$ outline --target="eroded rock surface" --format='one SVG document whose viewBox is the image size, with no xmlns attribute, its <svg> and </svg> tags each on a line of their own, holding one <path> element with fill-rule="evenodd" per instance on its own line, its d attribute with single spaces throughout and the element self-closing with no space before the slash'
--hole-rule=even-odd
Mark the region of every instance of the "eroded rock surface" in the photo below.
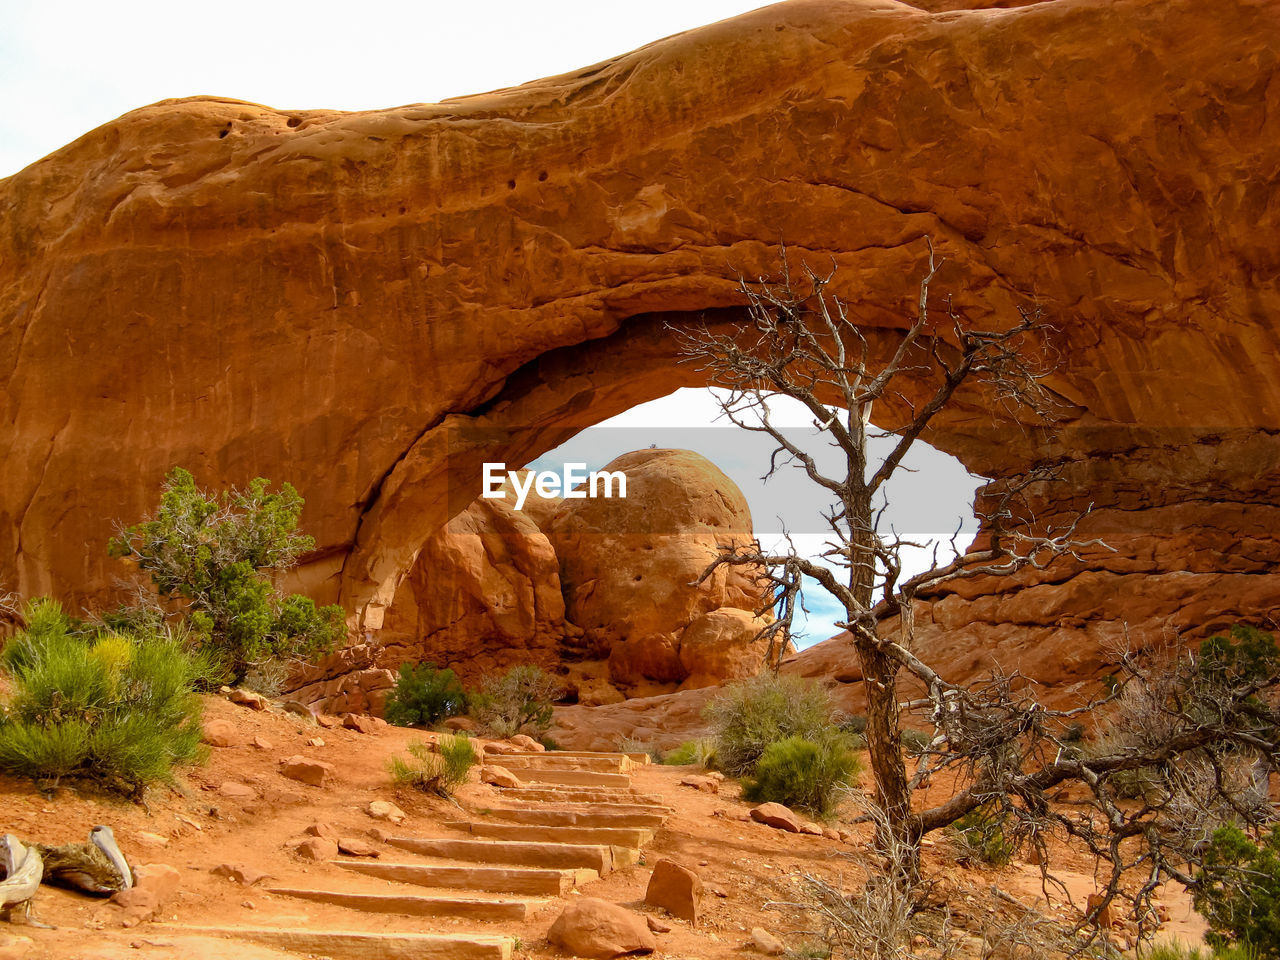
<svg viewBox="0 0 1280 960">
<path fill-rule="evenodd" d="M 410 573 L 398 591 L 378 639 L 382 647 L 378 665 L 393 668 L 404 662 L 429 662 L 452 669 L 470 686 L 487 674 L 500 672 L 517 663 L 533 664 L 549 670 L 559 664 L 563 641 L 580 631 L 566 623 L 558 562 L 552 545 L 533 520 L 504 501 L 478 499 L 425 543 Z"/>
<path fill-rule="evenodd" d="M 946 264 L 934 282 L 961 313 L 1000 325 L 1032 299 L 1057 323 L 1059 367 L 1046 381 L 1064 406 L 1049 428 L 993 429 L 989 398 L 967 395 L 927 438 L 985 476 L 1017 475 L 1041 460 L 1068 464 L 1065 480 L 1044 495 L 1046 520 L 1095 505 L 1084 534 L 1110 536 L 1119 550 L 1044 575 L 975 585 L 935 603 L 937 653 L 958 662 L 983 650 L 1028 656 L 1023 670 L 1056 672 L 1124 624 L 1145 637 L 1264 617 L 1280 605 L 1276 494 L 1280 486 L 1276 169 L 1280 169 L 1280 113 L 1274 106 L 1280 12 L 1264 0 L 1058 0 L 1015 9 L 927 12 L 888 0 L 797 0 L 684 34 L 575 73 L 444 104 L 355 113 L 284 111 L 215 97 L 159 102 L 106 124 L 0 184 L 0 586 L 23 594 L 106 601 L 118 571 L 102 549 L 116 520 L 134 520 L 153 505 L 165 471 L 183 464 L 208 488 L 242 484 L 257 475 L 293 482 L 308 501 L 303 521 L 318 545 L 293 584 L 323 601 L 340 599 L 372 634 L 425 541 L 476 498 L 483 460 L 526 463 L 576 430 L 704 376 L 678 363 L 666 326 L 741 308 L 736 277 L 773 274 L 779 238 L 836 275 L 876 348 L 906 318 L 930 237 Z M 890 427 L 900 413 L 887 403 L 875 416 Z"/>
<path fill-rule="evenodd" d="M 602 469 L 626 475 L 626 499 L 591 497 L 566 500 L 550 522 L 550 537 L 559 560 L 568 618 L 584 630 L 579 646 L 586 659 L 607 660 L 610 680 L 621 689 L 666 692 L 691 679 L 696 686 L 757 673 L 764 661 L 765 645 L 753 639 L 765 623 L 751 613 L 760 603 L 761 590 L 747 568 L 722 567 L 698 586 L 692 586 L 723 549 L 752 543 L 751 511 L 737 486 L 711 462 L 693 451 L 652 449 L 623 454 Z M 688 652 L 683 638 L 692 633 Z"/>
</svg>

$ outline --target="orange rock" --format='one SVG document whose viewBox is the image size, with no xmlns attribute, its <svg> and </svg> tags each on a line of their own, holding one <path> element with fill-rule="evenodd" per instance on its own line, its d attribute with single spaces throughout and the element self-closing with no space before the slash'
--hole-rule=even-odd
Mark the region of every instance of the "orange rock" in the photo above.
<svg viewBox="0 0 1280 960">
<path fill-rule="evenodd" d="M 319 600 L 345 603 L 360 641 L 377 631 L 425 544 L 475 499 L 484 460 L 524 463 L 583 427 L 708 375 L 674 359 L 677 343 L 665 326 L 741 308 L 736 278 L 774 273 L 781 237 L 815 264 L 838 266 L 835 291 L 855 300 L 874 350 L 904 321 L 928 232 L 946 263 L 935 287 L 960 314 L 1008 323 L 1028 291 L 1057 322 L 1059 367 L 1045 383 L 1063 404 L 1051 428 L 996 429 L 981 395 L 961 397 L 928 437 L 980 476 L 1016 476 L 1038 460 L 1067 463 L 1067 474 L 1033 506 L 1047 523 L 1095 503 L 1083 536 L 1102 535 L 1118 552 L 1089 558 L 1096 571 L 1055 568 L 928 596 L 914 647 L 954 682 L 979 675 L 991 657 L 1075 695 L 1096 681 L 1108 640 L 1126 623 L 1136 644 L 1166 635 L 1195 636 L 1280 605 L 1280 549 L 1274 492 L 1280 417 L 1276 351 L 1276 249 L 1265 237 L 1280 149 L 1258 76 L 1275 43 L 1268 3 L 1055 0 L 1015 15 L 927 14 L 906 4 L 798 0 L 669 38 L 586 71 L 449 103 L 355 113 L 282 111 L 215 97 L 163 101 L 114 119 L 0 184 L 0 582 L 21 595 L 110 602 L 118 564 L 91 546 L 153 507 L 164 471 L 183 463 L 210 489 L 242 484 L 257 474 L 293 481 L 308 502 L 303 521 L 317 548 L 290 581 Z M 674 634 L 619 631 L 618 676 L 670 686 L 684 679 Z M 357 684 L 328 696 L 350 710 L 376 708 L 386 691 Z M 884 428 L 900 423 L 904 404 L 881 403 L 874 414 Z M 1034 49 L 1035 57 L 976 57 L 974 53 Z M 928 0 L 931 7 L 969 6 L 973 0 Z"/>
<path fill-rule="evenodd" d="M 336 840 L 325 837 L 312 837 L 298 844 L 295 848 L 296 853 L 304 859 L 316 861 L 323 861 L 335 858 L 340 850 Z"/>
<path fill-rule="evenodd" d="M 655 865 L 646 890 L 645 903 L 667 909 L 672 915 L 688 921 L 696 927 L 699 914 L 699 903 L 702 891 L 702 881 L 693 871 L 669 859 L 659 859 Z"/>
<path fill-rule="evenodd" d="M 216 876 L 224 877 L 245 886 L 251 886 L 270 875 L 250 867 L 238 864 L 220 864 L 210 871 Z"/>
<path fill-rule="evenodd" d="M 773 802 L 767 802 L 759 805 L 751 809 L 750 815 L 753 820 L 778 829 L 793 833 L 800 833 L 805 832 L 805 822 L 800 819 L 785 805 Z"/>
<path fill-rule="evenodd" d="M 639 915 L 612 903 L 595 898 L 582 897 L 569 903 L 548 931 L 547 938 L 551 944 L 562 947 L 575 956 L 589 958 L 612 958 L 628 954 L 648 954 L 656 950 L 656 942 L 644 919 Z"/>
<path fill-rule="evenodd" d="M 366 841 L 356 838 L 338 838 L 336 842 L 339 852 L 350 856 L 371 857 L 379 857 L 382 853 Z"/>
<path fill-rule="evenodd" d="M 123 908 L 133 921 L 143 921 L 155 917 L 173 898 L 181 884 L 181 874 L 177 869 L 167 864 L 142 864 L 133 868 L 134 885 L 128 889 L 119 891 L 111 896 L 111 903 Z"/>
<path fill-rule="evenodd" d="M 203 728 L 202 741 L 212 746 L 227 747 L 235 745 L 239 741 L 234 724 L 224 719 L 210 719 L 203 722 Z"/>
<path fill-rule="evenodd" d="M 465 683 L 474 683 L 519 661 L 551 668 L 558 662 L 560 646 L 566 637 L 565 610 L 556 555 L 549 540 L 533 520 L 503 501 L 477 499 L 424 544 L 414 567 L 397 592 L 395 603 L 387 612 L 379 639 L 385 650 L 378 656 L 380 665 L 395 667 L 404 662 L 429 662 L 453 669 Z"/>
<path fill-rule="evenodd" d="M 601 469 L 627 476 L 627 499 L 585 498 L 565 501 L 551 521 L 551 539 L 559 560 L 568 618 L 584 630 L 582 644 L 589 658 L 608 658 L 611 681 L 621 689 L 669 690 L 689 677 L 692 669 L 682 659 L 682 639 L 693 622 L 725 607 L 743 612 L 759 604 L 759 593 L 744 570 L 724 567 L 698 587 L 692 586 L 723 547 L 750 542 L 753 533 L 749 508 L 738 487 L 709 460 L 689 450 L 649 449 L 621 455 Z M 702 676 L 697 685 L 714 682 L 713 671 L 724 668 L 735 675 L 749 675 L 763 664 L 763 648 L 755 649 L 727 624 L 741 623 L 733 613 L 700 625 L 688 662 Z"/>
<path fill-rule="evenodd" d="M 286 777 L 312 786 L 323 787 L 327 781 L 335 775 L 335 769 L 333 765 L 323 761 L 316 760 L 299 755 L 295 755 L 280 761 L 280 773 Z"/>
<path fill-rule="evenodd" d="M 236 781 L 224 781 L 219 786 L 217 791 L 219 795 L 232 799 L 245 800 L 256 799 L 258 795 L 256 790 L 252 786 Z"/>
<path fill-rule="evenodd" d="M 523 782 L 507 769 L 499 765 L 487 764 L 480 769 L 480 782 L 504 788 L 518 788 L 524 786 Z"/>
</svg>

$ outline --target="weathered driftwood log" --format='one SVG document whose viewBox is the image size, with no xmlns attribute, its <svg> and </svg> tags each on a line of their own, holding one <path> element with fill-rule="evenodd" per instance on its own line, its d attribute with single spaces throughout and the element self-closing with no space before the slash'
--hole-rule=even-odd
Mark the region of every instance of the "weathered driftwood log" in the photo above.
<svg viewBox="0 0 1280 960">
<path fill-rule="evenodd" d="M 37 848 L 24 846 L 13 834 L 6 834 L 0 840 L 0 863 L 5 871 L 4 879 L 0 883 L 0 919 L 8 920 L 13 907 L 22 905 L 25 919 L 32 925 L 43 926 L 31 917 L 32 902 L 42 882 L 44 871 L 43 860 Z"/>
<path fill-rule="evenodd" d="M 133 885 L 131 870 L 116 841 L 110 826 L 96 825 L 91 829 L 88 842 L 52 846 L 36 845 L 44 860 L 45 882 L 68 887 L 93 895 L 108 896 Z"/>
</svg>

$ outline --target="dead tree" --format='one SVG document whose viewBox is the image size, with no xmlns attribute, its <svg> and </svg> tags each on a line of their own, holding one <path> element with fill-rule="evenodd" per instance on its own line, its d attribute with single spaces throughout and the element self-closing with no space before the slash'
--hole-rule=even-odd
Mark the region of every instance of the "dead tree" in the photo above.
<svg viewBox="0 0 1280 960">
<path fill-rule="evenodd" d="M 727 564 L 761 569 L 768 587 L 765 605 L 778 615 L 770 637 L 785 633 L 806 577 L 840 602 L 862 672 L 867 705 L 866 739 L 888 848 L 909 851 L 914 875 L 919 838 L 981 808 L 1007 827 L 1012 842 L 1040 848 L 1051 831 L 1074 837 L 1110 866 L 1104 901 L 1085 919 L 1092 920 L 1125 889 L 1121 878 L 1143 872 L 1137 890 L 1123 894 L 1139 921 L 1146 916 L 1154 886 L 1170 878 L 1192 885 L 1197 846 L 1216 822 L 1260 823 L 1272 810 L 1257 788 L 1257 763 L 1280 763 L 1274 693 L 1280 684 L 1280 654 L 1262 642 L 1253 675 L 1198 657 L 1172 653 L 1158 664 L 1118 652 L 1124 681 L 1097 700 L 1073 710 L 1049 710 L 1034 697 L 1034 687 L 1014 672 L 964 687 L 943 677 L 912 650 L 911 611 L 916 596 L 952 580 L 1039 568 L 1106 543 L 1076 538 L 1079 516 L 1056 527 L 1027 524 L 1021 505 L 1031 488 L 1052 478 L 1043 468 L 988 488 L 982 537 L 943 567 L 903 580 L 899 551 L 905 542 L 880 530 L 876 499 L 911 447 L 967 383 L 996 405 L 1042 409 L 1052 398 L 1041 382 L 1047 374 L 1044 317 L 1034 309 L 1021 310 L 1005 329 L 978 329 L 947 304 L 936 317 L 930 310 L 930 288 L 939 266 L 931 247 L 910 325 L 879 358 L 843 303 L 827 290 L 832 278 L 804 266 L 801 291 L 785 269 L 781 282 L 742 283 L 746 319 L 736 325 L 673 327 L 686 362 L 697 363 L 711 384 L 725 389 L 720 408 L 740 428 L 767 434 L 777 445 L 765 477 L 789 461 L 798 464 L 832 504 L 824 516 L 832 535 L 818 559 L 752 547 L 725 550 L 701 576 Z M 839 473 L 824 473 L 811 451 L 770 419 L 769 398 L 791 397 L 810 411 L 821 442 L 833 444 L 842 455 Z M 889 456 L 874 464 L 868 452 L 873 404 L 891 399 L 907 413 L 893 423 Z M 1081 749 L 1080 720 L 1106 710 L 1146 736 L 1101 741 Z M 912 792 L 931 775 L 943 770 L 958 773 L 954 795 L 931 809 L 914 809 Z M 934 732 L 909 777 L 900 737 L 904 708 Z M 1051 798 L 1066 783 L 1083 784 L 1089 798 L 1084 812 L 1058 809 Z M 1159 788 L 1135 805 L 1122 798 L 1126 785 L 1140 770 L 1154 776 Z M 897 681 L 904 670 L 924 686 L 925 697 L 901 704 Z M 903 628 L 889 635 L 880 622 L 896 614 Z"/>
<path fill-rule="evenodd" d="M 904 645 L 882 634 L 878 623 L 885 614 L 909 609 L 913 592 L 947 578 L 1010 573 L 1026 565 L 1042 566 L 1080 546 L 1071 539 L 1073 529 L 1037 534 L 1011 525 L 1013 503 L 1030 484 L 1044 479 L 1038 472 L 1006 486 L 988 523 L 987 544 L 927 578 L 901 582 L 900 540 L 879 530 L 877 500 L 913 445 L 966 383 L 982 386 L 1000 403 L 1042 408 L 1049 396 L 1040 383 L 1048 370 L 1032 361 L 1032 348 L 1047 328 L 1040 312 L 1025 308 L 1006 330 L 978 328 L 949 306 L 936 317 L 930 310 L 930 287 L 940 265 L 929 243 L 928 269 L 920 283 L 913 317 L 887 358 L 879 359 L 844 303 L 827 290 L 833 277 L 802 266 L 805 289 L 796 289 L 786 262 L 781 282 L 741 283 L 747 303 L 745 322 L 727 332 L 696 326 L 677 329 L 682 355 L 706 374 L 710 383 L 726 390 L 720 405 L 725 417 L 742 429 L 766 433 L 777 443 L 767 477 L 788 461 L 797 463 L 833 503 L 824 516 L 832 536 L 820 561 L 791 554 L 771 555 L 757 549 L 725 551 L 702 576 L 707 577 L 720 565 L 749 565 L 769 571 L 771 606 L 782 611 L 778 621 L 787 629 L 803 578 L 810 578 L 842 604 L 846 617 L 837 625 L 849 631 L 862 669 L 867 703 L 866 739 L 881 806 L 898 837 L 914 843 L 920 831 L 911 814 L 911 789 L 900 747 L 901 722 L 896 679 L 904 666 L 922 679 L 933 695 L 942 695 L 945 684 Z M 842 453 L 841 471 L 835 475 L 824 473 L 812 453 L 771 420 L 768 399 L 780 396 L 796 400 L 808 410 L 823 438 Z M 907 418 L 892 431 L 893 449 L 880 463 L 872 463 L 867 443 L 877 432 L 870 424 L 873 406 L 889 399 L 907 407 Z M 907 379 L 924 380 L 928 391 L 923 402 L 912 403 L 905 392 Z"/>
</svg>

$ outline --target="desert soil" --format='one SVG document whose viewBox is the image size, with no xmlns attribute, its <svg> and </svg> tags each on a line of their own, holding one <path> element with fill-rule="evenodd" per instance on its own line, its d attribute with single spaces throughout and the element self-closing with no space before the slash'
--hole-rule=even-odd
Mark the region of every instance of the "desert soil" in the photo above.
<svg viewBox="0 0 1280 960">
<path fill-rule="evenodd" d="M 208 696 L 205 721 L 228 720 L 234 732 L 232 746 L 211 747 L 207 764 L 181 771 L 173 788 L 152 789 L 144 806 L 65 785 L 43 795 L 28 782 L 0 777 L 0 830 L 46 845 L 85 840 L 94 823 L 110 824 L 131 864 L 164 863 L 179 869 L 182 885 L 155 921 L 136 922 L 113 903 L 45 885 L 36 899 L 35 916 L 56 930 L 24 926 L 20 916 L 0 929 L 0 960 L 144 960 L 151 957 L 222 958 L 233 950 L 239 960 L 297 957 L 247 943 L 184 935 L 175 925 L 257 926 L 450 933 L 468 931 L 519 937 L 516 957 L 540 958 L 560 955 L 544 939 L 565 900 L 550 900 L 522 922 L 493 922 L 380 915 L 273 895 L 264 889 L 272 885 L 377 891 L 388 883 L 299 858 L 292 848 L 312 823 L 330 824 L 341 837 L 362 838 L 395 860 L 407 859 L 375 838 L 379 829 L 403 836 L 460 837 L 443 823 L 463 816 L 458 804 L 482 806 L 500 796 L 498 789 L 473 782 L 460 789 L 456 803 L 393 786 L 386 763 L 421 735 L 418 731 L 386 726 L 372 733 L 324 728 L 307 719 L 273 709 L 261 712 Z M 672 928 L 658 935 L 658 957 L 706 960 L 753 955 L 750 930 L 762 926 L 793 946 L 816 941 L 821 925 L 816 916 L 798 908 L 806 872 L 846 890 L 860 885 L 869 853 L 866 827 L 853 823 L 857 810 L 849 809 L 830 826 L 852 833 L 850 841 L 787 833 L 753 822 L 734 782 L 726 781 L 715 795 L 680 784 L 694 769 L 645 765 L 632 775 L 634 788 L 659 797 L 674 810 L 638 862 L 582 887 L 580 894 L 602 898 L 659 918 Z M 1020 911 L 992 888 L 1057 917 L 1075 919 L 1086 895 L 1095 889 L 1090 861 L 1068 850 L 1054 851 L 1055 866 L 1075 905 L 1058 894 L 1046 907 L 1037 868 L 1021 863 L 999 868 L 960 865 L 952 845 L 939 834 L 926 847 L 927 872 L 938 879 L 935 895 L 971 939 L 992 923 L 1007 922 Z M 670 858 L 697 871 L 705 886 L 702 918 L 696 927 L 643 903 L 651 867 L 659 858 Z M 315 788 L 283 777 L 278 761 L 297 754 L 325 761 L 337 770 L 331 784 Z M 1171 918 L 1162 933 L 1196 941 L 1203 929 L 1183 893 L 1164 891 Z M 394 801 L 408 816 L 399 827 L 372 819 L 364 809 L 376 799 Z M 221 864 L 245 866 L 270 877 L 247 887 L 211 872 Z M 229 782 L 252 787 L 253 796 L 237 799 L 227 795 Z"/>
</svg>

